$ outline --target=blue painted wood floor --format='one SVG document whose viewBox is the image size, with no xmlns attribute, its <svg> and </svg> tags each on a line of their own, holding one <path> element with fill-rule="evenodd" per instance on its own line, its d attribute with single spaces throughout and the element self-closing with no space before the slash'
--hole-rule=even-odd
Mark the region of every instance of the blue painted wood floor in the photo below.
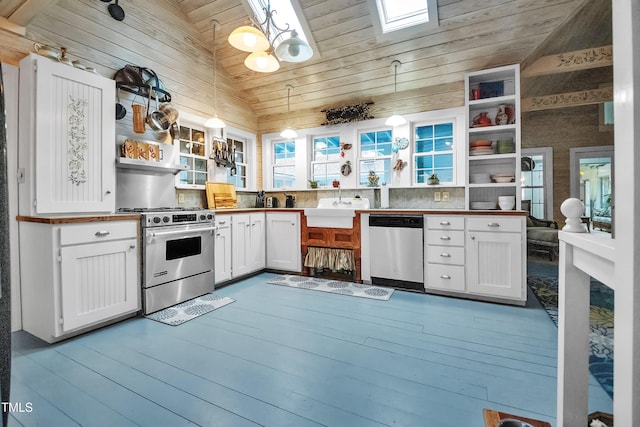
<svg viewBox="0 0 640 427">
<path fill-rule="evenodd" d="M 215 291 L 221 295 L 236 298 L 236 302 L 175 328 L 143 318 L 131 319 L 55 345 L 47 345 L 23 332 L 14 333 L 12 402 L 29 403 L 32 411 L 11 412 L 11 426 L 183 426 L 190 425 L 213 426 L 424 426 L 483 427 L 482 408 L 489 408 L 555 423 L 556 393 L 557 329 L 532 295 L 524 308 L 398 291 L 387 302 L 265 284 L 272 274 L 265 273 Z M 590 410 L 612 412 L 612 402 L 593 378 L 590 393 Z"/>
</svg>

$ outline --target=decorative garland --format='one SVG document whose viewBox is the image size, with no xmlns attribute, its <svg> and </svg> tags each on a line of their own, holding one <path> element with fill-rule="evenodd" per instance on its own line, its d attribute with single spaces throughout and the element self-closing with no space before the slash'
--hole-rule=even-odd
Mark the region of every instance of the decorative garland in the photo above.
<svg viewBox="0 0 640 427">
<path fill-rule="evenodd" d="M 68 122 L 69 127 L 68 134 L 69 138 L 68 145 L 68 153 L 69 157 L 68 164 L 70 174 L 68 178 L 73 184 L 78 185 L 87 181 L 87 177 L 85 169 L 85 155 L 88 148 L 87 139 L 87 133 L 85 124 L 86 110 L 88 103 L 87 99 L 80 99 L 76 100 L 70 95 Z"/>
<path fill-rule="evenodd" d="M 373 102 L 367 102 L 358 104 L 321 110 L 321 112 L 326 113 L 326 122 L 322 123 L 322 125 L 332 125 L 365 120 L 374 118 L 369 113 L 369 105 L 373 105 Z"/>
</svg>

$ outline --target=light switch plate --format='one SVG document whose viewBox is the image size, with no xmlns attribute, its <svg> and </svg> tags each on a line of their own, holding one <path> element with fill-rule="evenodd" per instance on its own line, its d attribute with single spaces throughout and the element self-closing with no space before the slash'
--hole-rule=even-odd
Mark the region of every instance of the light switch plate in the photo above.
<svg viewBox="0 0 640 427">
<path fill-rule="evenodd" d="M 439 191 L 435 191 L 434 194 L 434 201 L 437 202 L 441 201 L 441 192 Z"/>
<path fill-rule="evenodd" d="M 179 193 L 178 197 L 178 201 L 181 205 L 182 204 L 185 202 L 185 197 L 184 193 Z"/>
<path fill-rule="evenodd" d="M 445 191 L 443 192 L 442 193 L 442 201 L 447 202 L 449 201 L 449 192 Z"/>
</svg>

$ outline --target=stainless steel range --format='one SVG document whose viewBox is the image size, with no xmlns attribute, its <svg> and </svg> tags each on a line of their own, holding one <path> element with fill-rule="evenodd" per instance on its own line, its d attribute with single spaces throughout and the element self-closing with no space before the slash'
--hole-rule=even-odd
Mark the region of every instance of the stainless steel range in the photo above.
<svg viewBox="0 0 640 427">
<path fill-rule="evenodd" d="M 129 209 L 119 209 L 119 212 L 141 212 L 141 217 L 143 258 L 142 267 L 142 293 L 144 314 L 148 314 L 198 296 L 214 291 L 214 277 L 215 215 L 213 211 L 200 208 L 175 208 Z"/>
</svg>

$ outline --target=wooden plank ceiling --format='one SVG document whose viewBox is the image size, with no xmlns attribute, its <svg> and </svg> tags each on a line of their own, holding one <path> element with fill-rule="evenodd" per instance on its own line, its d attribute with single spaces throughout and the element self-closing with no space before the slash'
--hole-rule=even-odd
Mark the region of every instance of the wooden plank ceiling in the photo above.
<svg viewBox="0 0 640 427">
<path fill-rule="evenodd" d="M 301 9 L 319 49 L 312 59 L 302 64 L 283 63 L 279 72 L 264 75 L 248 70 L 243 63 L 246 54 L 235 49 L 225 41 L 228 34 L 247 20 L 247 9 L 240 0 L 175 0 L 202 34 L 204 40 L 212 40 L 211 19 L 221 22 L 221 29 L 216 33 L 218 58 L 224 69 L 246 95 L 247 102 L 252 105 L 258 117 L 286 112 L 286 85 L 291 84 L 294 88 L 291 93 L 291 109 L 318 109 L 364 101 L 375 101 L 377 97 L 394 94 L 393 69 L 390 65 L 394 58 L 402 62 L 398 75 L 398 92 L 414 91 L 429 86 L 462 82 L 465 71 L 521 62 L 541 43 L 583 4 L 584 0 L 438 0 L 440 25 L 436 30 L 407 35 L 398 34 L 387 40 L 377 40 L 373 24 L 374 16 L 368 0 L 299 0 Z"/>
<path fill-rule="evenodd" d="M 290 111 L 319 111 L 326 108 L 366 101 L 387 103 L 402 99 L 404 113 L 423 111 L 424 105 L 417 99 L 426 93 L 432 95 L 442 87 L 449 91 L 462 89 L 464 72 L 508 64 L 519 63 L 532 58 L 546 39 L 556 32 L 586 4 L 598 14 L 598 4 L 611 6 L 609 0 L 438 0 L 439 27 L 435 30 L 393 35 L 384 39 L 377 38 L 374 29 L 374 14 L 369 0 L 297 0 L 304 18 L 307 22 L 317 46 L 314 58 L 302 64 L 283 63 L 278 73 L 262 74 L 249 70 L 242 64 L 247 54 L 231 47 L 226 40 L 232 30 L 246 22 L 249 8 L 241 0 L 165 0 L 187 17 L 200 44 L 210 50 L 212 45 L 212 19 L 219 21 L 222 25 L 216 33 L 216 51 L 224 82 L 230 81 L 259 118 L 287 114 L 287 84 L 293 85 Z M 29 11 L 56 2 L 49 0 L 2 0 L 0 4 L 0 16 L 10 21 L 12 16 L 20 17 L 19 25 L 28 26 Z M 598 40 L 599 30 L 593 29 L 593 41 L 581 34 L 579 45 L 568 50 L 607 45 L 612 41 Z M 402 63 L 397 76 L 397 94 L 394 92 L 393 59 Z M 156 2 L 144 1 L 139 3 L 155 8 Z M 529 89 L 539 95 L 537 87 L 531 83 Z M 120 4 L 127 9 L 127 2 Z"/>
</svg>

